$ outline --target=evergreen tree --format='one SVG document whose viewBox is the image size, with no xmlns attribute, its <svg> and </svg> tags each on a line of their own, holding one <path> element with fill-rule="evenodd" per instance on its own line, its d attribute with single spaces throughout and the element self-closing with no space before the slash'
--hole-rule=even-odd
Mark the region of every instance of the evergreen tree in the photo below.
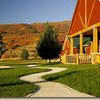
<svg viewBox="0 0 100 100">
<path fill-rule="evenodd" d="M 1 57 L 6 50 L 5 45 L 5 43 L 3 41 L 3 36 L 6 34 L 4 32 L 0 32 L 0 59 Z"/>
<path fill-rule="evenodd" d="M 61 50 L 61 46 L 58 40 L 57 41 L 57 36 L 58 36 L 55 30 L 56 29 L 52 29 L 54 28 L 50 25 L 48 24 L 46 25 L 46 29 L 43 35 L 40 39 L 39 43 L 38 43 L 36 48 L 39 55 L 42 59 L 46 59 L 47 61 L 47 59 L 52 60 L 50 59 L 58 58 Z"/>
<path fill-rule="evenodd" d="M 24 49 L 23 48 L 21 55 L 21 59 L 26 60 L 28 60 L 29 56 L 28 50 Z"/>
</svg>

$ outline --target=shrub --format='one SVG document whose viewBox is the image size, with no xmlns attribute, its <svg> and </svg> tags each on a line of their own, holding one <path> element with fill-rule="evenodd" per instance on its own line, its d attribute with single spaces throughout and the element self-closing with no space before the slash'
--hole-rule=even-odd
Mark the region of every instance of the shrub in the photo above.
<svg viewBox="0 0 100 100">
<path fill-rule="evenodd" d="M 23 48 L 21 55 L 21 59 L 26 60 L 30 57 L 29 56 L 28 50 L 24 49 Z"/>
<path fill-rule="evenodd" d="M 5 34 L 6 33 L 0 32 L 0 59 L 2 55 L 3 55 L 6 50 L 5 43 L 3 42 L 3 38 Z"/>
<path fill-rule="evenodd" d="M 51 59 L 58 58 L 59 58 L 59 55 L 61 51 L 61 46 L 58 41 L 57 38 L 58 35 L 52 26 L 47 24 L 46 30 L 45 31 L 43 35 L 40 39 L 39 43 L 38 43 L 36 48 L 39 56 L 43 59 L 47 60 L 48 58 L 50 62 Z"/>
</svg>

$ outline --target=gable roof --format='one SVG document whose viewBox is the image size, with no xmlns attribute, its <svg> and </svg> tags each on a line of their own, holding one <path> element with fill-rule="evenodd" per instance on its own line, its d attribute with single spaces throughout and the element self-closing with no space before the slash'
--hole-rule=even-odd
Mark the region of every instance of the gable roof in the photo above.
<svg viewBox="0 0 100 100">
<path fill-rule="evenodd" d="M 73 17 L 71 26 L 69 31 L 69 35 L 73 34 L 81 30 L 90 26 L 99 22 L 100 22 L 100 0 L 78 0 L 77 3 L 75 11 Z"/>
</svg>

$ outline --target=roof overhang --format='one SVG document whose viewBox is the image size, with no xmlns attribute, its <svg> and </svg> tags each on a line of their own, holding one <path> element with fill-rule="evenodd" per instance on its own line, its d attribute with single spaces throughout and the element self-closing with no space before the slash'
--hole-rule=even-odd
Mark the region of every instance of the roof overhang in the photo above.
<svg viewBox="0 0 100 100">
<path fill-rule="evenodd" d="M 100 30 L 100 22 L 98 23 L 97 23 L 93 25 L 79 31 L 75 33 L 72 33 L 74 34 L 67 36 L 71 38 L 71 37 L 75 37 L 81 34 L 83 34 L 87 33 L 87 34 L 95 28 L 98 28 L 99 32 Z"/>
</svg>

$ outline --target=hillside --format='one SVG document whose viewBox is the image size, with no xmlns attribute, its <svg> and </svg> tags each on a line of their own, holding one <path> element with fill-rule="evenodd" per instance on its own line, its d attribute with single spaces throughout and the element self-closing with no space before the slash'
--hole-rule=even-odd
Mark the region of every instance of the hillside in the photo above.
<svg viewBox="0 0 100 100">
<path fill-rule="evenodd" d="M 2 55 L 2 59 L 9 58 L 19 58 L 23 48 L 28 50 L 30 55 L 30 58 L 36 58 L 37 56 L 36 50 L 35 49 L 36 45 L 38 42 L 40 38 L 40 35 L 44 32 L 45 28 L 45 24 L 47 23 L 35 23 L 31 24 L 2 24 L 4 25 L 0 24 L 0 32 L 6 32 L 5 36 L 3 37 L 3 41 L 6 45 L 7 51 Z M 51 25 L 54 26 L 54 27 L 59 35 L 58 38 L 60 43 L 63 43 L 64 39 L 69 27 L 71 22 L 69 21 L 64 21 L 62 22 L 47 22 Z"/>
</svg>

